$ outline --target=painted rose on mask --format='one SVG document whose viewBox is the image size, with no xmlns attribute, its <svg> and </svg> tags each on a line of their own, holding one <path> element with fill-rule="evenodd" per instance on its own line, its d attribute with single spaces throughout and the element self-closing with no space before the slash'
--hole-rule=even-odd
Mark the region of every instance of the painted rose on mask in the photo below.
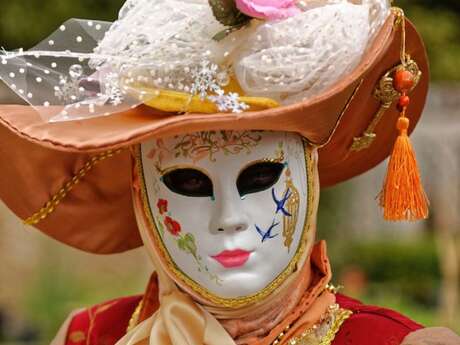
<svg viewBox="0 0 460 345">
<path fill-rule="evenodd" d="M 157 203 L 157 207 L 160 214 L 162 215 L 167 212 L 168 212 L 168 204 L 167 200 L 161 199 L 159 199 Z"/>
<path fill-rule="evenodd" d="M 164 219 L 164 224 L 171 235 L 172 234 L 173 236 L 177 236 L 179 235 L 181 231 L 181 227 L 179 223 L 168 216 L 167 215 Z"/>
<path fill-rule="evenodd" d="M 199 290 L 223 299 L 236 299 L 271 290 L 281 284 L 284 273 L 293 271 L 307 244 L 306 220 L 309 203 L 309 177 L 304 145 L 299 135 L 281 132 L 222 131 L 190 134 L 162 140 L 159 148 L 154 140 L 142 144 L 140 153 L 147 199 L 151 212 L 152 230 L 158 237 L 157 245 L 174 280 L 180 285 Z"/>
</svg>

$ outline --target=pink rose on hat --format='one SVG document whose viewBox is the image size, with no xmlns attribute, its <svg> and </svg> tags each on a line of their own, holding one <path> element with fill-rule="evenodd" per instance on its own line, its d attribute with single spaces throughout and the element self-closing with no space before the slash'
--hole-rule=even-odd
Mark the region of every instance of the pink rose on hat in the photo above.
<svg viewBox="0 0 460 345">
<path fill-rule="evenodd" d="M 267 20 L 271 20 L 284 19 L 295 15 L 300 13 L 300 9 L 296 6 L 297 0 L 236 0 L 236 5 L 239 10 L 245 14 L 251 17 Z"/>
</svg>

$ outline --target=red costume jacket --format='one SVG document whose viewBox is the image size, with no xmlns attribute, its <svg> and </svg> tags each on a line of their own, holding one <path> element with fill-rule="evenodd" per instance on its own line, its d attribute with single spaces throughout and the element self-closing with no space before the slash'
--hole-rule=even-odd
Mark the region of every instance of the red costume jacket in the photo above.
<svg viewBox="0 0 460 345">
<path fill-rule="evenodd" d="M 399 345 L 408 334 L 423 327 L 398 313 L 390 310 L 378 307 L 365 305 L 354 299 L 338 294 L 337 302 L 341 307 L 353 311 L 352 315 L 344 322 L 331 345 Z M 113 345 L 125 335 L 130 319 L 141 300 L 140 296 L 117 299 L 98 305 L 77 314 L 72 320 L 67 334 L 66 345 Z M 153 300 L 153 304 L 158 304 Z"/>
</svg>

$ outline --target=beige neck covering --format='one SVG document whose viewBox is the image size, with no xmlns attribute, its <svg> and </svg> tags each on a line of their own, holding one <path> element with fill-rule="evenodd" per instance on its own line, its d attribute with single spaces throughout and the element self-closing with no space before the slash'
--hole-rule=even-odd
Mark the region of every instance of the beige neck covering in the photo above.
<svg viewBox="0 0 460 345">
<path fill-rule="evenodd" d="M 305 294 L 311 282 L 311 275 L 310 254 L 312 245 L 305 251 L 305 255 L 299 262 L 299 269 L 286 280 L 283 285 L 264 300 L 256 304 L 238 309 L 231 309 L 209 305 L 192 294 L 183 292 L 167 274 L 159 258 L 155 253 L 154 239 L 148 228 L 143 209 L 143 205 L 138 182 L 135 176 L 133 186 L 134 207 L 139 228 L 143 241 L 155 267 L 158 277 L 160 307 L 155 314 L 138 325 L 122 338 L 116 345 L 229 345 L 258 344 L 265 345 L 264 337 L 273 332 L 281 322 L 289 316 L 304 319 L 304 324 L 311 326 L 320 319 L 325 310 L 334 300 L 328 293 L 322 294 L 324 287 L 314 292 L 305 300 Z M 313 313 L 308 313 L 304 315 L 294 315 L 293 310 L 300 303 L 304 304 L 302 310 L 311 309 Z M 309 240 L 313 244 L 314 230 L 310 229 L 312 233 Z"/>
</svg>

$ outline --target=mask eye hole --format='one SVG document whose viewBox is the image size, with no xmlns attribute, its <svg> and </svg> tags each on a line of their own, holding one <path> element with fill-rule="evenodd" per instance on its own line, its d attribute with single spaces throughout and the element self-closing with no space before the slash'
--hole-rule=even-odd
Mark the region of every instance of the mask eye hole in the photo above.
<svg viewBox="0 0 460 345">
<path fill-rule="evenodd" d="M 237 180 L 237 187 L 240 195 L 243 196 L 248 194 L 260 192 L 270 188 L 278 181 L 282 172 L 284 168 L 284 164 L 280 163 L 264 162 L 259 162 L 261 163 L 256 163 L 248 167 L 241 172 Z"/>
<path fill-rule="evenodd" d="M 198 170 L 190 168 L 185 168 L 183 169 L 176 169 L 165 174 L 162 178 L 164 184 L 173 192 L 182 195 L 192 197 L 213 197 L 213 187 L 212 182 L 208 176 L 202 172 Z"/>
</svg>

